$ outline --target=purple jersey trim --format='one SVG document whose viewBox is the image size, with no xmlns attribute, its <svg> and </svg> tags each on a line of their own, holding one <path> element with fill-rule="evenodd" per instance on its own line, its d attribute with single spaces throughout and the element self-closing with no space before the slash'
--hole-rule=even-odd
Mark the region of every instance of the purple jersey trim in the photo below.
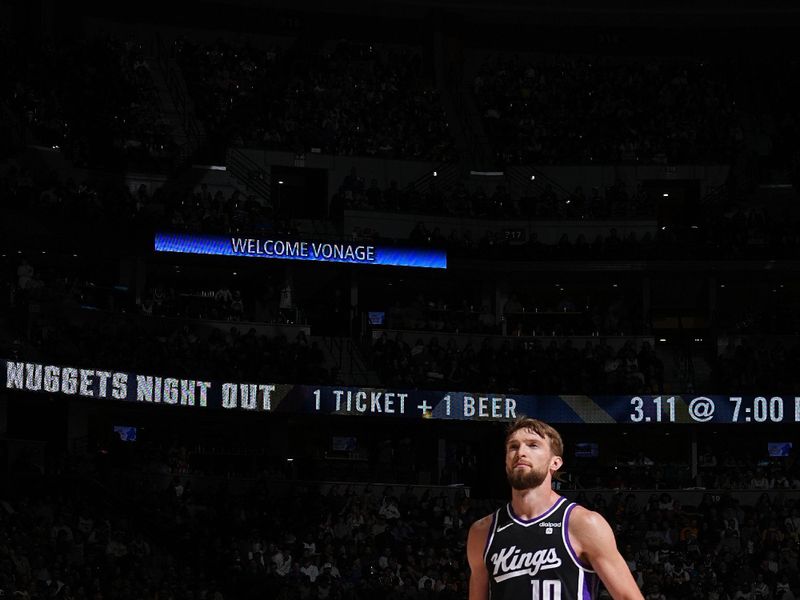
<svg viewBox="0 0 800 600">
<path fill-rule="evenodd" d="M 497 521 L 499 509 L 492 514 L 492 521 L 490 527 L 489 534 L 487 537 L 484 550 L 483 552 L 484 562 L 486 562 L 487 553 L 495 534 L 495 529 Z"/>
<path fill-rule="evenodd" d="M 507 505 L 507 511 L 512 520 L 524 526 L 528 526 L 547 517 L 558 509 L 567 499 L 563 497 L 561 497 L 544 513 L 531 519 L 523 519 L 519 517 L 514 513 L 513 508 L 510 502 Z"/>
<path fill-rule="evenodd" d="M 590 566 L 585 565 L 580 559 L 571 544 L 569 537 L 569 519 L 571 512 L 577 504 L 573 503 L 566 510 L 563 521 L 563 538 L 569 552 L 577 566 L 587 571 L 593 572 Z"/>
<path fill-rule="evenodd" d="M 595 575 L 590 573 L 585 574 L 583 589 L 581 592 L 582 600 L 592 600 L 596 597 L 597 585 L 597 579 Z"/>
</svg>

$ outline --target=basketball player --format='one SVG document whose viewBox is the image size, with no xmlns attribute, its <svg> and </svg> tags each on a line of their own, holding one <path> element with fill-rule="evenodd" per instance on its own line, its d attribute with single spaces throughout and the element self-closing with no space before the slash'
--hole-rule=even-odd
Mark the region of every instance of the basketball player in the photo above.
<svg viewBox="0 0 800 600">
<path fill-rule="evenodd" d="M 570 502 L 553 491 L 551 485 L 553 475 L 562 465 L 563 443 L 559 434 L 554 428 L 538 420 L 523 417 L 510 424 L 506 438 L 505 468 L 512 491 L 511 502 L 493 513 L 475 522 L 469 530 L 467 551 L 470 568 L 469 600 L 595 600 L 600 579 L 615 600 L 644 600 L 625 561 L 618 550 L 612 529 L 601 515 Z"/>
</svg>

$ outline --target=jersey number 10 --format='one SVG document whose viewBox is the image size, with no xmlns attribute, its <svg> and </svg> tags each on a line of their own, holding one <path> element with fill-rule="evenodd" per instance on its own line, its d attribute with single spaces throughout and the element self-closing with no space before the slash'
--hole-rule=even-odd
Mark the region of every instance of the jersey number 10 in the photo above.
<svg viewBox="0 0 800 600">
<path fill-rule="evenodd" d="M 532 600 L 561 600 L 561 580 L 545 580 L 531 579 L 532 591 Z"/>
</svg>

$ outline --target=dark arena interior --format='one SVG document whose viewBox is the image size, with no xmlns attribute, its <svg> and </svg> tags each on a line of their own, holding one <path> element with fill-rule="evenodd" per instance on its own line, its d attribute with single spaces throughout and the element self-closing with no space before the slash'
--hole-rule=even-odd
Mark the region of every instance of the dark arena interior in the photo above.
<svg viewBox="0 0 800 600">
<path fill-rule="evenodd" d="M 508 554 L 508 567 L 533 566 L 483 583 L 466 550 L 476 521 L 526 494 L 559 494 L 608 525 L 638 591 L 621 594 L 573 521 L 553 522 L 580 568 L 596 566 L 601 586 L 579 599 L 714 600 L 794 600 L 800 592 L 800 465 L 800 4 L 780 1 L 662 0 L 641 4 L 619 0 L 444 1 L 186 0 L 0 0 L 0 598 L 31 600 L 573 600 L 560 581 L 536 579 L 561 559 Z M 550 423 L 563 436 L 562 466 L 545 485 L 509 490 L 507 426 L 523 415 Z M 504 578 L 530 574 L 528 595 L 501 593 Z"/>
</svg>

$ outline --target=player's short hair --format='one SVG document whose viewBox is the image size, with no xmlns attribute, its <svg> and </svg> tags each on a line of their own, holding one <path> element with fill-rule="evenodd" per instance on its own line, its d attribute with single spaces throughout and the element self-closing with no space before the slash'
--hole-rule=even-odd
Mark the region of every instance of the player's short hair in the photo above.
<svg viewBox="0 0 800 600">
<path fill-rule="evenodd" d="M 557 430 L 543 421 L 525 416 L 521 416 L 509 424 L 506 431 L 505 443 L 507 444 L 510 437 L 516 432 L 523 429 L 531 431 L 543 438 L 548 439 L 552 451 L 555 456 L 563 457 L 563 442 L 561 437 Z"/>
</svg>

